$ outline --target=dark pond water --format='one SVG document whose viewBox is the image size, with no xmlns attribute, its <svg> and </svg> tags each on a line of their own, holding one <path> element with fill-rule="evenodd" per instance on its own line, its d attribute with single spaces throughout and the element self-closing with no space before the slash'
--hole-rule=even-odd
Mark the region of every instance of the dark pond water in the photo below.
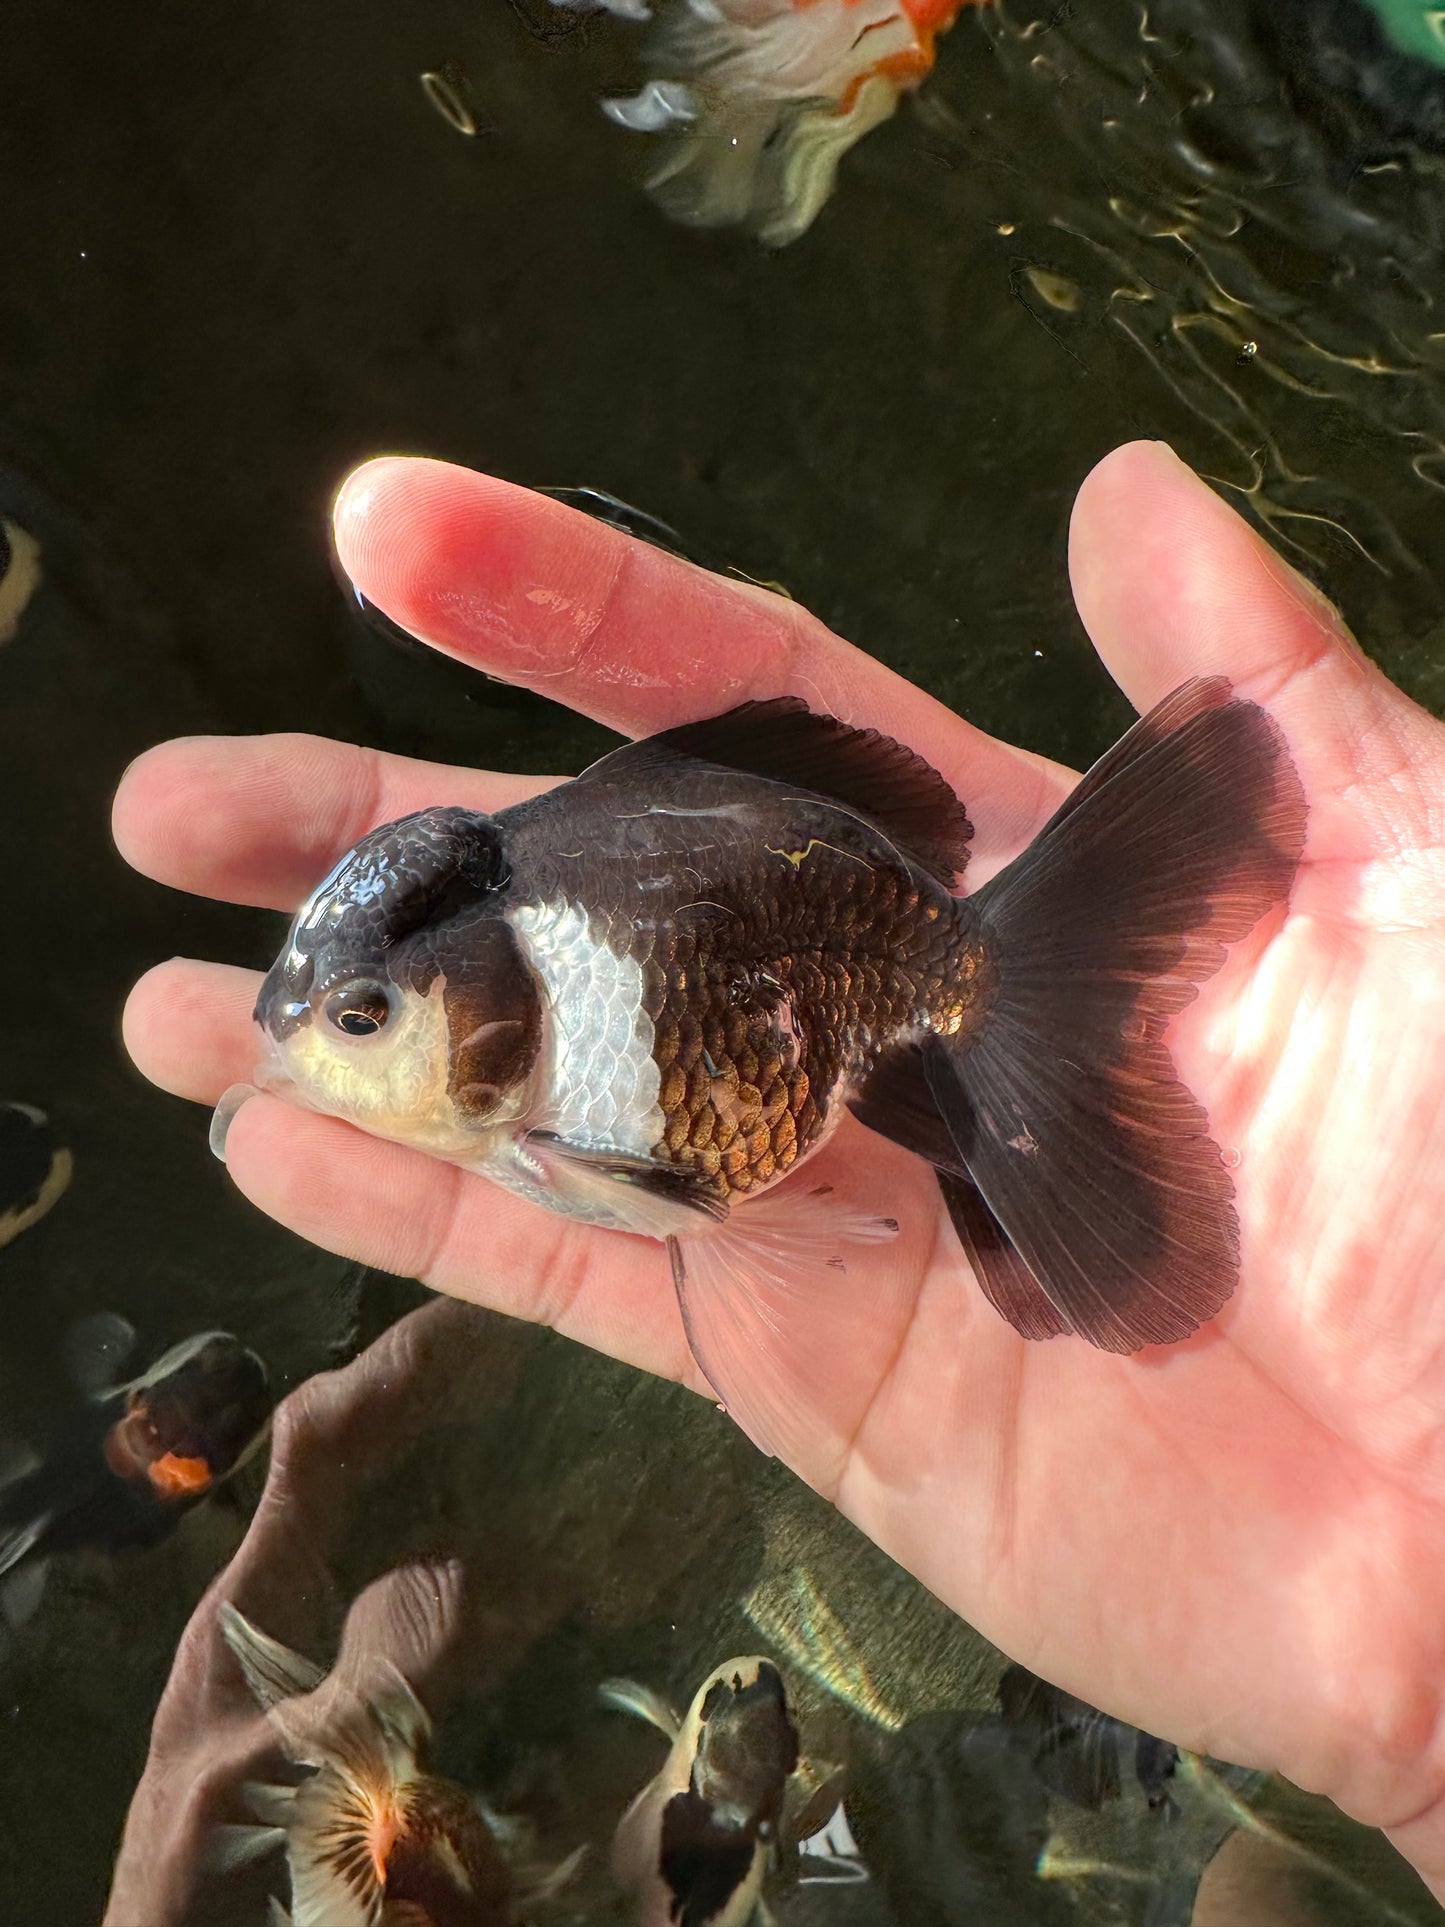
<svg viewBox="0 0 1445 1927">
<path fill-rule="evenodd" d="M 851 1762 L 847 1815 L 866 1880 L 782 1882 L 770 1901 L 779 1922 L 1189 1923 L 1201 1868 L 1224 1838 L 1295 1866 L 1308 1921 L 1428 1921 L 1437 1911 L 1382 1842 L 1275 1782 L 1186 1762 L 1167 1824 L 1132 1787 L 1094 1814 L 1049 1789 L 997 1718 L 998 1656 L 700 1402 L 566 1345 L 317 1254 L 254 1213 L 207 1153 L 205 1116 L 142 1085 L 118 1045 L 122 997 L 145 966 L 176 951 L 262 965 L 276 949 L 276 919 L 183 899 L 126 872 L 109 845 L 107 800 L 132 755 L 177 732 L 303 729 L 464 762 L 545 771 L 577 765 L 606 739 L 568 714 L 388 642 L 357 620 L 330 571 L 326 508 L 348 465 L 384 448 L 434 452 L 523 482 L 603 488 L 667 521 L 698 552 L 785 586 L 839 630 L 989 729 L 1081 764 L 1126 720 L 1067 600 L 1063 532 L 1089 464 L 1126 437 L 1165 437 L 1329 589 L 1375 656 L 1419 699 L 1445 712 L 1445 74 L 1393 56 L 1364 0 L 1097 0 L 968 11 L 920 94 L 846 158 L 835 198 L 791 247 L 669 223 L 641 191 L 649 143 L 606 122 L 597 105 L 647 77 L 646 37 L 629 21 L 521 0 L 73 9 L 7 0 L 0 74 L 0 515 L 38 541 L 45 577 L 0 651 L 0 768 L 8 827 L 11 980 L 0 1098 L 44 1107 L 74 1166 L 55 1209 L 0 1249 L 0 1429 L 9 1456 L 77 1425 L 76 1354 L 103 1312 L 129 1321 L 136 1370 L 192 1332 L 224 1327 L 265 1360 L 278 1396 L 366 1354 L 286 1407 L 267 1495 L 243 1554 L 255 1619 L 322 1658 L 362 1589 L 413 1557 L 460 1560 L 454 1615 L 466 1632 L 444 1665 L 413 1626 L 444 1769 L 531 1825 L 539 1862 L 594 1846 L 556 1917 L 626 1920 L 605 1871 L 609 1833 L 665 1744 L 597 1700 L 601 1680 L 630 1676 L 683 1703 L 728 1654 L 769 1652 L 786 1671 L 818 1760 Z M 0 1664 L 5 1737 L 0 1835 L 7 1919 L 97 1923 L 163 1689 L 177 1672 L 131 1841 L 153 1919 L 114 1911 L 115 1927 L 263 1920 L 279 1863 L 208 1883 L 197 1856 L 233 1781 L 258 1770 L 241 1743 L 204 1777 L 202 1735 L 250 1730 L 209 1619 L 176 1651 L 205 1585 L 240 1545 L 265 1480 L 265 1456 L 148 1550 L 61 1556 Z M 429 103 L 418 76 L 445 69 L 466 92 L 482 131 L 464 138 Z"/>
</svg>

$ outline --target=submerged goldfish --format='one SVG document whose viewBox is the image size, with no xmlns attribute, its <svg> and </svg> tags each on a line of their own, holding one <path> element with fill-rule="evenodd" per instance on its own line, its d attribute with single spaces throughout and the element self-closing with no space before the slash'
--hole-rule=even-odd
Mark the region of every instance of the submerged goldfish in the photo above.
<svg viewBox="0 0 1445 1927">
<path fill-rule="evenodd" d="M 809 226 L 832 192 L 838 165 L 848 149 L 893 113 L 902 94 L 918 85 L 933 67 L 936 38 L 950 27 L 964 6 L 985 0 L 678 0 L 656 33 L 648 61 L 654 75 L 635 96 L 605 102 L 607 114 L 624 127 L 650 134 L 671 129 L 677 138 L 649 176 L 648 186 L 665 208 L 679 219 L 702 225 L 746 222 L 774 246 L 792 241 Z M 602 0 L 611 10 L 633 19 L 646 16 L 633 0 Z"/>
<path fill-rule="evenodd" d="M 1263 913 L 1287 896 L 1304 836 L 1304 795 L 1280 734 L 1266 712 L 1217 679 L 1188 684 L 1139 722 L 1080 784 L 1022 855 L 967 899 L 952 894 L 972 830 L 942 776 L 902 745 L 779 698 L 616 749 L 575 780 L 491 817 L 456 808 L 430 808 L 364 836 L 303 905 L 255 1006 L 271 1061 L 258 1075 L 312 1107 L 445 1158 L 571 1217 L 668 1241 L 691 1341 L 719 1396 L 749 1379 L 770 1333 L 766 1291 L 801 1267 L 838 1266 L 838 1240 L 897 1231 L 892 1221 L 847 1219 L 824 1192 L 777 1185 L 824 1145 L 845 1111 L 934 1164 L 963 1244 L 991 1303 L 1027 1338 L 1072 1331 L 1117 1353 L 1180 1339 L 1221 1309 L 1237 1281 L 1238 1240 L 1230 1174 L 1162 1040 L 1166 1024 Z"/>
<path fill-rule="evenodd" d="M 110 1552 L 158 1544 L 183 1514 L 204 1499 L 260 1446 L 269 1427 L 273 1402 L 263 1362 L 227 1332 L 200 1333 L 168 1350 L 140 1378 L 110 1387 L 103 1377 L 134 1340 L 126 1321 L 105 1315 L 89 1321 L 78 1339 L 95 1354 L 87 1368 L 92 1396 L 65 1419 L 46 1451 L 27 1455 L 0 1487 L 0 1628 L 22 1624 L 38 1606 L 51 1556 L 87 1548 Z"/>
<path fill-rule="evenodd" d="M 649 1720 L 672 1743 L 666 1761 L 621 1818 L 614 1842 L 613 1870 L 622 1887 L 638 1896 L 638 1927 L 745 1927 L 757 1911 L 769 1855 L 778 1839 L 789 1781 L 800 1763 L 799 1740 L 781 1675 L 769 1660 L 753 1656 L 729 1660 L 702 1683 L 684 1719 L 650 1691 L 629 1681 L 609 1681 L 600 1691 L 605 1702 Z"/>
<path fill-rule="evenodd" d="M 256 1699 L 268 1713 L 287 1757 L 314 1770 L 299 1786 L 251 1786 L 251 1804 L 263 1825 L 222 1829 L 217 1862 L 231 1868 L 284 1845 L 291 1877 L 291 1913 L 272 1902 L 272 1918 L 299 1927 L 506 1927 L 519 1908 L 550 1896 L 569 1880 L 580 1855 L 526 1886 L 515 1874 L 499 1838 L 500 1827 L 465 1788 L 428 1770 L 426 1757 L 432 1730 L 430 1718 L 401 1672 L 382 1661 L 372 1671 L 379 1684 L 365 1694 L 264 1634 L 228 1601 L 221 1606 L 221 1630 Z"/>
</svg>

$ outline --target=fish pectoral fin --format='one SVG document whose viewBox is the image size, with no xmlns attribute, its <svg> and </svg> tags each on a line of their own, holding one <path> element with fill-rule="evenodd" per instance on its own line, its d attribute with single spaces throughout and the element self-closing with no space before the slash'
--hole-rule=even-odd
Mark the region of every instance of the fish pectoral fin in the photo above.
<svg viewBox="0 0 1445 1927">
<path fill-rule="evenodd" d="M 672 729 L 615 750 L 588 768 L 579 780 L 635 781 L 663 763 L 684 757 L 813 792 L 873 820 L 920 866 L 950 890 L 966 864 L 972 829 L 963 806 L 944 777 L 912 750 L 875 730 L 855 728 L 832 716 L 811 712 L 800 697 L 748 702 L 718 716 Z"/>
<path fill-rule="evenodd" d="M 676 1741 L 682 1729 L 682 1720 L 673 1707 L 654 1690 L 634 1680 L 617 1678 L 604 1681 L 598 1686 L 598 1696 L 603 1704 L 629 1715 L 655 1727 L 671 1742 Z"/>
<path fill-rule="evenodd" d="M 589 1857 L 591 1849 L 585 1842 L 552 1868 L 526 1869 L 520 1881 L 520 1904 L 524 1910 L 542 1905 L 556 1898 L 572 1884 Z"/>
<path fill-rule="evenodd" d="M 889 1264 L 877 1266 L 870 1278 L 849 1276 L 850 1264 L 897 1235 L 897 1221 L 857 1210 L 825 1186 L 785 1187 L 734 1209 L 725 1225 L 701 1235 L 669 1238 L 674 1278 L 687 1336 L 700 1368 L 731 1416 L 760 1449 L 816 1476 L 834 1438 L 846 1439 L 877 1384 L 878 1327 L 892 1315 L 889 1295 L 907 1288 Z"/>
<path fill-rule="evenodd" d="M 0 1581 L 0 1639 L 21 1629 L 37 1612 L 44 1596 L 50 1569 L 50 1560 L 45 1557 L 26 1560 L 8 1570 Z"/>
<path fill-rule="evenodd" d="M 728 1217 L 728 1206 L 716 1196 L 708 1179 L 697 1172 L 608 1146 L 583 1146 L 550 1132 L 538 1131 L 527 1134 L 526 1145 L 538 1153 L 544 1163 L 556 1161 L 591 1186 L 619 1185 L 663 1206 L 678 1207 L 719 1223 Z"/>
<path fill-rule="evenodd" d="M 250 1865 L 284 1846 L 286 1839 L 285 1829 L 275 1826 L 223 1823 L 215 1825 L 209 1834 L 202 1862 L 206 1871 L 219 1874 L 230 1874 Z"/>
<path fill-rule="evenodd" d="M 63 1359 L 68 1376 L 81 1394 L 95 1398 L 116 1387 L 122 1370 L 133 1353 L 136 1341 L 136 1330 L 121 1314 L 100 1312 L 83 1318 L 70 1328 L 63 1342 Z"/>
</svg>

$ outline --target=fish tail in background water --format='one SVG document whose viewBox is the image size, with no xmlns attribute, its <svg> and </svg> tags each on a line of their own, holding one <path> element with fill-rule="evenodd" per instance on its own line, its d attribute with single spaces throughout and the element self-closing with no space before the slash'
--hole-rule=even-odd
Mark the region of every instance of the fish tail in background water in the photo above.
<svg viewBox="0 0 1445 1927">
<path fill-rule="evenodd" d="M 1020 1665 L 1012 1663 L 1000 1678 L 998 1689 L 999 1708 L 1006 1722 L 1031 1743 L 1033 1767 L 1045 1785 L 1081 1807 L 1096 1811 L 1123 1796 L 1120 1753 L 1127 1748 L 1139 1786 L 1151 1811 L 1167 1817 L 1174 1809 L 1168 1790 L 1181 1756 L 1174 1744 L 1125 1724 L 1043 1680 Z"/>
<path fill-rule="evenodd" d="M 22 615 L 43 580 L 40 545 L 36 537 L 17 523 L 5 517 L 0 517 L 0 645 L 10 640 L 16 634 Z"/>
<path fill-rule="evenodd" d="M 844 1109 L 936 1167 L 955 1224 L 990 1302 L 1027 1338 L 1073 1332 L 1115 1353 L 1182 1339 L 1222 1308 L 1238 1277 L 1233 1184 L 1202 1109 L 1176 1076 L 1163 1033 L 1234 942 L 1288 895 L 1305 834 L 1304 794 L 1282 738 L 1266 712 L 1214 678 L 1176 690 L 1094 767 L 1024 853 L 970 898 L 952 894 L 972 833 L 962 806 L 939 774 L 902 745 L 779 698 L 621 747 L 576 779 L 496 816 L 435 808 L 369 833 L 304 904 L 256 1005 L 272 1057 L 260 1075 L 310 1105 L 446 1158 L 571 1217 L 668 1241 L 690 1340 L 711 1383 L 761 1444 L 799 1404 L 777 1331 L 810 1273 L 836 1296 L 839 1243 L 889 1237 L 899 1225 L 842 1204 L 828 1186 L 774 1188 L 826 1142 Z"/>
<path fill-rule="evenodd" d="M 917 86 L 933 66 L 935 41 L 970 0 L 677 0 L 656 34 L 648 61 L 654 75 L 636 95 L 604 102 L 609 117 L 634 132 L 671 134 L 669 149 L 648 175 L 648 187 L 662 206 L 679 220 L 706 226 L 746 223 L 771 245 L 785 245 L 807 229 L 832 192 L 839 162 L 850 147 L 892 114 L 902 93 Z"/>
<path fill-rule="evenodd" d="M 15 1102 L 0 1102 L 0 1248 L 42 1219 L 71 1183 L 74 1168 L 71 1150 L 59 1142 L 45 1113 L 32 1105 Z M 0 639 L 3 639 L 3 612 L 0 612 Z"/>
</svg>

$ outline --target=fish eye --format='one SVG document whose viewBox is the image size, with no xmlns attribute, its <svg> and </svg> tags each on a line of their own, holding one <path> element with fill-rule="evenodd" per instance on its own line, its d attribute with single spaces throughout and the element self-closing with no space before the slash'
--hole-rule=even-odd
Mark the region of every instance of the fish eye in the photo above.
<svg viewBox="0 0 1445 1927">
<path fill-rule="evenodd" d="M 362 1037 L 373 1035 L 382 1029 L 391 1014 L 392 1005 L 387 987 L 373 980 L 359 979 L 342 985 L 328 995 L 323 1006 L 324 1017 L 334 1027 L 351 1036 Z"/>
</svg>

